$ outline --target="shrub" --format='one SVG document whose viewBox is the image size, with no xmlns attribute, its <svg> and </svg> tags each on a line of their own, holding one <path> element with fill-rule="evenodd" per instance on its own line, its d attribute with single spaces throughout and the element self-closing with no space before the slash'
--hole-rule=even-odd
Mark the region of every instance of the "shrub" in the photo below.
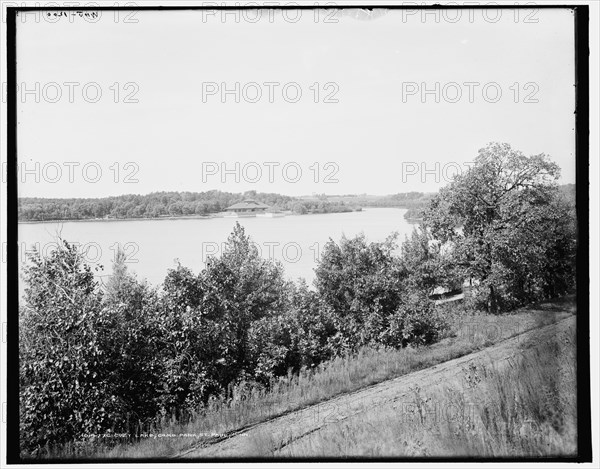
<svg viewBox="0 0 600 469">
<path fill-rule="evenodd" d="M 447 329 L 448 324 L 440 313 L 435 307 L 432 301 L 428 299 L 427 295 L 421 292 L 405 296 L 401 305 L 390 320 L 389 328 L 386 332 L 384 342 L 388 345 L 395 347 L 418 346 L 430 344 L 438 340 Z"/>
<path fill-rule="evenodd" d="M 445 252 L 439 241 L 435 240 L 427 228 L 422 225 L 414 229 L 410 237 L 407 236 L 401 247 L 400 263 L 405 282 L 406 288 L 412 291 L 422 291 L 431 295 L 436 287 L 445 287 L 451 290 L 456 288 L 457 279 L 461 278 L 449 253 Z"/>
<path fill-rule="evenodd" d="M 297 337 L 293 331 L 293 327 L 287 315 L 279 315 L 274 317 L 262 318 L 253 323 L 249 332 L 249 352 L 252 362 L 252 373 L 256 380 L 266 385 L 275 377 L 285 375 L 289 369 L 298 370 L 300 362 Z"/>
<path fill-rule="evenodd" d="M 330 340 L 336 332 L 333 312 L 319 297 L 317 293 L 309 290 L 305 282 L 302 281 L 292 289 L 289 319 L 293 332 L 297 338 L 296 346 L 298 350 L 299 366 L 311 368 L 333 357 L 337 350 L 331 344 Z"/>
<path fill-rule="evenodd" d="M 290 371 L 297 372 L 303 367 L 311 368 L 332 357 L 335 352 L 328 340 L 336 333 L 330 313 L 326 307 L 319 302 L 317 294 L 309 290 L 305 282 L 301 282 L 297 285 L 289 285 L 289 302 L 287 311 L 279 315 L 261 319 L 253 323 L 249 334 L 251 347 L 251 354 L 254 358 L 255 362 L 254 374 L 259 381 L 265 384 L 269 383 L 272 378 L 285 375 Z"/>
<path fill-rule="evenodd" d="M 397 259 L 393 254 L 395 247 L 395 234 L 382 243 L 367 243 L 363 234 L 351 239 L 343 237 L 339 245 L 331 240 L 325 246 L 323 253 L 315 271 L 316 275 L 315 286 L 322 303 L 333 312 L 333 320 L 337 332 L 333 340 L 336 348 L 346 350 L 354 350 L 363 345 L 377 340 L 381 323 L 396 310 L 400 302 L 402 287 L 402 280 Z"/>
<path fill-rule="evenodd" d="M 275 316 L 283 312 L 286 302 L 286 283 L 281 265 L 270 260 L 262 259 L 241 225 L 237 221 L 226 247 L 220 258 L 209 258 L 206 267 L 201 275 L 203 295 L 200 307 L 203 316 L 216 322 L 222 333 L 220 356 L 228 364 L 224 377 L 225 381 L 233 381 L 244 371 L 250 371 L 252 365 L 249 360 L 248 345 L 248 334 L 253 322 L 265 317 Z"/>
<path fill-rule="evenodd" d="M 21 439 L 22 449 L 34 454 L 46 445 L 65 442 L 80 437 L 85 433 L 98 433 L 111 426 L 115 420 L 124 413 L 122 403 L 112 391 L 105 369 L 103 344 L 110 329 L 110 319 L 101 308 L 102 295 L 98 290 L 91 269 L 82 262 L 82 255 L 75 247 L 64 242 L 45 259 L 36 252 L 30 257 L 31 265 L 23 269 L 28 286 L 25 291 L 26 306 L 20 310 L 20 432 L 29 437 Z"/>
</svg>

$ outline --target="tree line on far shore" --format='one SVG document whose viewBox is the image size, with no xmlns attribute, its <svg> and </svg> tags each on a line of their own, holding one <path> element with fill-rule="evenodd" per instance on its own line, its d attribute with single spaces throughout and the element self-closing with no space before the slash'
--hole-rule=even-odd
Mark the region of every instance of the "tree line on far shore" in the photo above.
<svg viewBox="0 0 600 469">
<path fill-rule="evenodd" d="M 70 199 L 19 198 L 19 221 L 40 221 L 63 220 L 155 218 L 190 216 L 205 216 L 222 212 L 228 207 L 249 198 L 267 204 L 272 210 L 291 211 L 297 214 L 347 212 L 359 209 L 359 205 L 343 202 L 333 202 L 321 197 L 315 200 L 308 200 L 271 193 L 262 193 L 251 191 L 239 194 L 215 190 L 206 192 L 158 192 L 145 195 L 125 195 L 93 199 L 74 198 Z"/>
<path fill-rule="evenodd" d="M 481 150 L 473 166 L 433 197 L 424 211 L 422 223 L 402 243 L 398 254 L 395 234 L 382 242 L 369 242 L 364 235 L 327 242 L 315 270 L 314 290 L 302 281 L 287 281 L 280 262 L 262 258 L 242 226 L 237 223 L 221 256 L 211 257 L 198 273 L 182 264 L 168 271 L 162 285 L 152 286 L 127 271 L 123 253 L 117 257 L 109 283 L 100 285 L 78 249 L 66 243 L 46 257 L 34 254 L 24 270 L 25 302 L 19 314 L 21 451 L 27 455 L 43 455 L 49 446 L 86 441 L 87 435 L 128 432 L 133 439 L 167 414 L 185 422 L 185 415 L 198 415 L 212 396 L 231 397 L 239 386 L 267 389 L 281 377 L 318 366 L 334 357 L 354 354 L 364 347 L 418 347 L 438 341 L 447 328 L 448 305 L 436 306 L 430 297 L 436 287 L 455 288 L 469 278 L 474 288 L 459 308 L 463 310 L 487 310 L 491 315 L 575 290 L 577 231 L 575 205 L 555 184 L 560 169 L 545 154 L 527 157 L 505 144 L 491 144 Z"/>
<path fill-rule="evenodd" d="M 53 199 L 30 197 L 19 199 L 18 212 L 20 221 L 42 221 L 65 220 L 156 218 L 191 216 L 205 216 L 222 212 L 228 207 L 249 198 L 265 204 L 275 211 L 290 211 L 295 214 L 337 213 L 355 211 L 365 207 L 396 207 L 409 209 L 406 218 L 421 218 L 421 210 L 425 207 L 433 195 L 419 192 L 400 193 L 387 196 L 329 196 L 324 194 L 308 197 L 293 197 L 272 193 L 249 191 L 242 194 L 214 190 L 205 192 L 157 192 L 145 195 L 137 195 L 133 194 L 102 198 L 71 198 Z"/>
</svg>

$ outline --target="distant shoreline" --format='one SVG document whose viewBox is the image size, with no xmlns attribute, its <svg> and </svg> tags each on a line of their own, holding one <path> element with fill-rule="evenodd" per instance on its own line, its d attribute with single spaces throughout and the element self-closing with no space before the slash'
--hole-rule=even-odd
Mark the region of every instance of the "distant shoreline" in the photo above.
<svg viewBox="0 0 600 469">
<path fill-rule="evenodd" d="M 39 220 L 19 220 L 18 223 L 23 224 L 55 223 L 80 222 L 110 222 L 133 221 L 158 220 L 196 219 L 201 219 L 222 218 L 222 216 L 208 215 L 195 215 L 193 216 L 163 217 L 147 217 L 125 218 L 112 218 L 104 219 L 106 218 L 99 219 L 95 218 L 73 219 L 61 219 Z"/>
<path fill-rule="evenodd" d="M 222 218 L 227 218 L 221 212 L 216 214 L 166 217 L 147 217 L 125 218 L 105 218 L 99 219 L 95 218 L 75 219 L 62 219 L 40 220 L 19 220 L 17 224 L 32 224 L 55 223 L 82 222 L 111 222 L 134 221 L 144 221 L 179 220 L 207 219 Z M 351 213 L 364 211 L 364 207 L 359 210 L 354 210 L 351 212 L 336 212 L 314 213 L 299 214 L 297 213 L 286 213 L 286 216 L 324 215 L 340 213 Z M 401 209 L 401 207 L 369 207 L 372 208 L 397 208 Z M 242 219 L 246 217 L 231 217 L 231 219 Z M 247 217 L 251 219 L 255 217 Z"/>
</svg>

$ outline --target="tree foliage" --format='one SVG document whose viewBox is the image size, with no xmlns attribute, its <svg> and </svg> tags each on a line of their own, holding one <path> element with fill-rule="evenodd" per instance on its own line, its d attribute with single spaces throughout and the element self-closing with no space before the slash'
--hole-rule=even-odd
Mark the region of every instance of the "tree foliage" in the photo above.
<svg viewBox="0 0 600 469">
<path fill-rule="evenodd" d="M 396 248 L 395 235 L 390 236 L 386 241 L 379 243 L 368 243 L 363 234 L 350 239 L 343 236 L 339 245 L 331 239 L 324 247 L 321 258 L 315 270 L 315 287 L 324 304 L 334 312 L 338 342 L 337 347 L 350 350 L 375 340 L 377 336 L 386 326 L 387 317 L 398 307 L 402 288 L 398 262 L 393 253 Z"/>
<path fill-rule="evenodd" d="M 401 247 L 400 265 L 407 289 L 422 292 L 431 295 L 436 287 L 444 287 L 450 290 L 460 288 L 460 275 L 457 275 L 451 253 L 444 245 L 434 238 L 430 232 L 421 224 L 419 227 L 414 229 L 410 237 L 407 236 Z"/>
<path fill-rule="evenodd" d="M 267 205 L 274 210 L 289 210 L 297 214 L 319 213 L 349 212 L 356 209 L 356 204 L 348 204 L 342 201 L 309 200 L 272 193 L 259 193 L 254 190 L 239 194 L 213 190 L 199 193 L 193 192 L 158 192 L 145 195 L 137 195 L 133 194 L 95 199 L 65 199 L 19 198 L 19 220 L 26 221 L 104 219 L 102 218 L 117 219 L 176 217 L 205 216 L 222 212 L 229 206 L 248 198 L 254 199 Z"/>
<path fill-rule="evenodd" d="M 541 297 L 562 292 L 568 287 L 557 278 L 569 278 L 567 271 L 572 270 L 575 239 L 573 212 L 562 198 L 554 181 L 559 177 L 559 167 L 543 154 L 527 157 L 507 144 L 492 143 L 480 150 L 472 168 L 467 172 L 459 175 L 433 199 L 425 214 L 425 225 L 435 239 L 452 247 L 454 261 L 465 277 L 475 279 L 480 285 L 479 291 L 489 310 L 493 312 Z M 544 271 L 551 263 L 556 272 L 556 276 Z"/>
<path fill-rule="evenodd" d="M 103 364 L 103 344 L 110 329 L 110 319 L 102 314 L 101 305 L 102 297 L 97 288 L 93 273 L 82 261 L 82 254 L 65 242 L 45 260 L 35 253 L 24 272 L 28 285 L 25 291 L 26 306 L 20 310 L 20 365 L 21 433 L 29 436 L 24 442 L 24 449 L 33 449 L 43 444 L 66 442 L 76 434 L 95 433 L 110 423 L 113 418 L 123 412 L 120 401 L 108 391 L 110 387 Z"/>
</svg>

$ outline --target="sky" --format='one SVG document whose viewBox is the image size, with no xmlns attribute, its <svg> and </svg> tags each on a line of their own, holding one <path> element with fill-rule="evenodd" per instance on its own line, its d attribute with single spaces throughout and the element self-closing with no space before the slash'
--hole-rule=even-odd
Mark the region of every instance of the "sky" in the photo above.
<svg viewBox="0 0 600 469">
<path fill-rule="evenodd" d="M 403 10 L 376 10 L 370 15 L 355 10 L 247 11 L 242 14 L 205 11 L 139 11 L 131 15 L 102 11 L 97 18 L 29 16 L 18 21 L 17 42 L 19 197 L 101 197 L 131 193 L 142 194 L 158 191 L 205 191 L 210 190 L 275 192 L 288 195 L 369 193 L 380 195 L 412 191 L 432 192 L 447 184 L 454 173 L 466 170 L 481 148 L 491 141 L 506 142 L 527 155 L 546 153 L 562 168 L 561 183 L 575 183 L 574 48 L 573 15 L 569 9 L 487 11 L 470 10 L 421 13 Z"/>
</svg>

